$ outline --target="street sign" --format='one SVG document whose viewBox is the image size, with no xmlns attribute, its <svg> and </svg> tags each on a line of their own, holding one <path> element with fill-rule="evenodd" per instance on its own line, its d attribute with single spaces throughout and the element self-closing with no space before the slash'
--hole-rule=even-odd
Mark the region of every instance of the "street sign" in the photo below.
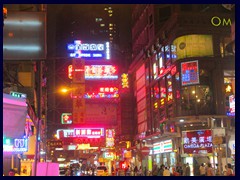
<svg viewBox="0 0 240 180">
<path fill-rule="evenodd" d="M 141 151 L 144 156 L 145 156 L 149 155 L 150 151 L 150 148 L 146 146 L 142 148 Z"/>
</svg>

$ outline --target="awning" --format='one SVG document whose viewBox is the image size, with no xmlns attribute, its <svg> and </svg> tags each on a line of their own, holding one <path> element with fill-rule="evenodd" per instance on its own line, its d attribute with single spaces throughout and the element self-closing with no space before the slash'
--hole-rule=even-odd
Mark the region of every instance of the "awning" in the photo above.
<svg viewBox="0 0 240 180">
<path fill-rule="evenodd" d="M 26 99 L 17 98 L 12 96 L 8 94 L 3 93 L 3 136 L 10 138 L 22 138 L 24 135 L 25 124 L 27 113 L 27 108 Z"/>
</svg>

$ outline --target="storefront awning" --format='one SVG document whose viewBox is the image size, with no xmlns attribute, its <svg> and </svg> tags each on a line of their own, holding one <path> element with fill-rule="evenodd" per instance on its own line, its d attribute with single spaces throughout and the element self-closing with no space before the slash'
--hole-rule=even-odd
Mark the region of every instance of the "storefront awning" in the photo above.
<svg viewBox="0 0 240 180">
<path fill-rule="evenodd" d="M 10 138 L 22 138 L 24 135 L 25 124 L 27 113 L 27 108 L 26 99 L 17 98 L 12 96 L 8 94 L 3 93 L 3 136 Z"/>
</svg>

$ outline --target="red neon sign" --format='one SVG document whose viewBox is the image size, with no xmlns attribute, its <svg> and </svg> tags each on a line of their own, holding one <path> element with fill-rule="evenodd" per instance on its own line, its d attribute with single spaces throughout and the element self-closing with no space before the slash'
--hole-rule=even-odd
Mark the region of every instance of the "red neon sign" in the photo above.
<svg viewBox="0 0 240 180">
<path fill-rule="evenodd" d="M 74 128 L 74 133 L 75 137 L 85 137 L 92 138 L 90 137 L 94 138 L 102 136 L 104 136 L 104 129 L 102 128 Z"/>
<path fill-rule="evenodd" d="M 116 66 L 108 65 L 86 65 L 85 68 L 85 79 L 118 79 L 117 70 Z M 72 65 L 69 65 L 68 68 L 68 75 L 69 79 L 72 79 L 73 77 L 73 71 L 74 71 L 78 72 L 83 70 L 79 69 L 73 69 Z"/>
</svg>

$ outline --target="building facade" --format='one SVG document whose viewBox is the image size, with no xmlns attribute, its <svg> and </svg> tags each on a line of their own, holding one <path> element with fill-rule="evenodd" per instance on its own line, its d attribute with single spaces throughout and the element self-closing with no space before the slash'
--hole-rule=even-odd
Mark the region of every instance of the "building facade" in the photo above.
<svg viewBox="0 0 240 180">
<path fill-rule="evenodd" d="M 136 99 L 135 123 L 138 128 L 138 132 L 135 139 L 136 145 L 133 150 L 140 153 L 143 146 L 147 146 L 151 150 L 150 154 L 144 156 L 139 153 L 135 153 L 135 163 L 141 163 L 151 169 L 149 162 L 171 166 L 179 164 L 189 163 L 195 169 L 203 162 L 220 163 L 220 160 L 213 156 L 216 151 L 216 145 L 222 146 L 229 152 L 228 148 L 229 139 L 232 130 L 235 126 L 235 110 L 230 110 L 228 103 L 230 96 L 235 99 L 235 56 L 226 50 L 226 46 L 231 40 L 231 11 L 227 10 L 221 5 L 190 5 L 192 4 L 174 5 L 145 5 L 141 4 L 134 7 L 132 17 L 133 24 L 132 29 L 133 62 L 129 68 L 129 72 L 132 76 L 134 85 L 134 95 Z M 188 132 L 195 132 L 209 130 L 212 134 L 208 135 L 213 139 L 215 138 L 214 131 L 219 128 L 226 130 L 226 142 L 216 143 L 215 140 L 209 140 L 209 150 L 198 151 L 195 147 L 196 142 L 186 142 L 185 140 L 189 139 Z M 222 162 L 224 163 L 231 161 L 231 153 L 226 156 L 230 159 Z M 202 135 L 205 139 L 202 143 L 206 143 L 207 135 Z M 196 175 L 200 172 L 196 171 L 191 173 Z M 195 135 L 191 135 L 196 139 Z"/>
</svg>

